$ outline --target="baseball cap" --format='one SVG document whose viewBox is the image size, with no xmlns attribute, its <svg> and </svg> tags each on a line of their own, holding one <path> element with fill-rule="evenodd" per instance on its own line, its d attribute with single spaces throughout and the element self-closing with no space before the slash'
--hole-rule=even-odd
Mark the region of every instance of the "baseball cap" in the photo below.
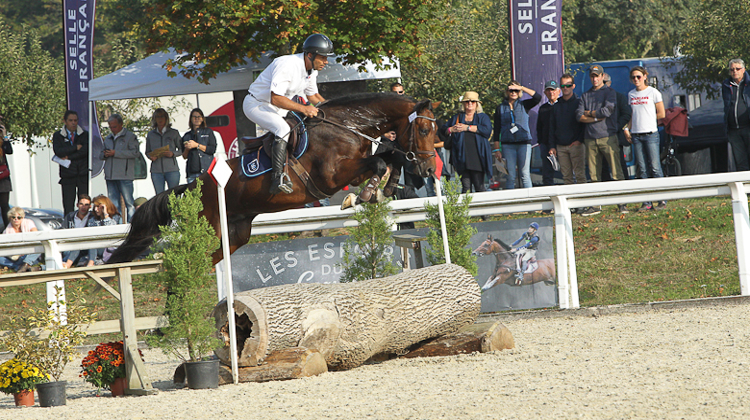
<svg viewBox="0 0 750 420">
<path fill-rule="evenodd" d="M 558 82 L 554 80 L 550 80 L 546 82 L 544 86 L 544 90 L 551 89 L 557 89 L 559 86 Z"/>
<path fill-rule="evenodd" d="M 590 74 L 603 74 L 604 72 L 602 66 L 598 65 L 594 65 L 589 69 Z"/>
<path fill-rule="evenodd" d="M 148 201 L 145 197 L 138 197 L 134 202 L 134 206 L 138 206 L 142 205 Z"/>
</svg>

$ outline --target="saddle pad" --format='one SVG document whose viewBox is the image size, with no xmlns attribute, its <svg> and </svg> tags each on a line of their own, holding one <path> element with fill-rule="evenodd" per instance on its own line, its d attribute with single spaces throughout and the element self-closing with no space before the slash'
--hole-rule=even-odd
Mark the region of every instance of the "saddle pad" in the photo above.
<svg viewBox="0 0 750 420">
<path fill-rule="evenodd" d="M 258 150 L 240 157 L 240 165 L 245 176 L 249 178 L 256 177 L 272 170 L 272 165 L 270 155 L 270 151 L 266 151 L 262 145 Z M 301 118 L 295 113 L 290 113 L 299 124 L 297 129 L 300 140 L 292 155 L 298 159 L 306 152 L 308 144 L 308 135 L 304 124 Z"/>
</svg>

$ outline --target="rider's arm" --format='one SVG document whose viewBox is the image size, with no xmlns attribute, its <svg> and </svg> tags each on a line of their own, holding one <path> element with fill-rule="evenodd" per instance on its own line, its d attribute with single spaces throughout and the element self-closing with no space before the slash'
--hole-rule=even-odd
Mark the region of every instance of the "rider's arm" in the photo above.
<svg viewBox="0 0 750 420">
<path fill-rule="evenodd" d="M 304 106 L 306 105 L 299 104 L 284 96 L 278 95 L 272 92 L 271 93 L 271 104 L 280 108 L 292 111 L 296 111 L 307 116 L 313 116 L 317 115 L 317 109 L 310 105 Z"/>
<path fill-rule="evenodd" d="M 526 233 L 522 234 L 520 238 L 511 244 L 511 247 L 515 247 L 517 245 L 525 239 L 525 234 Z"/>
<path fill-rule="evenodd" d="M 321 102 L 325 101 L 325 100 L 319 93 L 315 93 L 317 94 L 309 95 L 307 97 L 310 103 L 313 103 L 311 104 L 316 105 Z"/>
</svg>

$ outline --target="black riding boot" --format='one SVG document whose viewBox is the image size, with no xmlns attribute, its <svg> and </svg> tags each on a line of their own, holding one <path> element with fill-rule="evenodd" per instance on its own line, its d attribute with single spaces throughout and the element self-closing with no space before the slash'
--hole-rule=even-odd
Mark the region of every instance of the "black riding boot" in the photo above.
<svg viewBox="0 0 750 420">
<path fill-rule="evenodd" d="M 287 142 L 282 139 L 277 137 L 274 141 L 272 149 L 272 154 L 271 158 L 273 167 L 272 172 L 272 182 L 269 190 L 271 194 L 277 194 L 282 192 L 288 194 L 292 193 L 293 189 L 293 185 L 288 176 L 284 171 L 284 165 L 286 161 L 287 146 Z"/>
</svg>

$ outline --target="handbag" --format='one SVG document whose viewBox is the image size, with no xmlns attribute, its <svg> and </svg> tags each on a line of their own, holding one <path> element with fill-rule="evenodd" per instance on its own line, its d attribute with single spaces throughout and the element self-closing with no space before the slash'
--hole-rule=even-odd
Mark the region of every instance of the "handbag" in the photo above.
<svg viewBox="0 0 750 420">
<path fill-rule="evenodd" d="M 7 163 L 5 164 L 0 165 L 0 180 L 8 178 L 10 175 L 10 171 L 8 166 Z"/>
<path fill-rule="evenodd" d="M 134 179 L 143 179 L 147 178 L 147 165 L 145 159 L 140 151 L 139 152 L 135 159 L 134 175 Z"/>
</svg>

